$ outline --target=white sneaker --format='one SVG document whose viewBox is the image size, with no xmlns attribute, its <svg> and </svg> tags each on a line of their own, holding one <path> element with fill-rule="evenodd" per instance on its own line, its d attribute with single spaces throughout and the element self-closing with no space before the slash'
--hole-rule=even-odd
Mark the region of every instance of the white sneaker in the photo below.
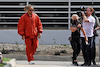
<svg viewBox="0 0 100 67">
<path fill-rule="evenodd" d="M 35 64 L 34 61 L 30 61 L 29 64 Z"/>
</svg>

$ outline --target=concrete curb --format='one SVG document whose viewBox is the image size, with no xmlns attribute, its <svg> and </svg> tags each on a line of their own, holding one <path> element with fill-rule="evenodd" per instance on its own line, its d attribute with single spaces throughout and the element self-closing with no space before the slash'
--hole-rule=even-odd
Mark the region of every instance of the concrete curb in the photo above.
<svg viewBox="0 0 100 67">
<path fill-rule="evenodd" d="M 11 59 L 9 63 L 10 63 L 12 67 L 16 67 L 16 59 Z"/>
<path fill-rule="evenodd" d="M 16 67 L 16 59 L 12 59 L 3 67 Z"/>
<path fill-rule="evenodd" d="M 72 61 L 72 60 L 71 56 L 66 56 L 52 55 L 34 55 L 34 60 L 35 60 L 39 61 L 37 60 L 42 61 Z M 7 54 L 3 55 L 4 57 L 9 58 L 15 58 L 17 60 L 27 60 L 27 56 L 26 55 L 18 54 Z M 83 56 L 79 56 L 78 55 L 77 60 L 83 62 L 84 61 Z M 96 61 L 98 61 L 99 60 L 97 56 Z"/>
<path fill-rule="evenodd" d="M 12 67 L 11 64 L 10 65 L 9 63 L 4 66 L 5 67 Z"/>
</svg>

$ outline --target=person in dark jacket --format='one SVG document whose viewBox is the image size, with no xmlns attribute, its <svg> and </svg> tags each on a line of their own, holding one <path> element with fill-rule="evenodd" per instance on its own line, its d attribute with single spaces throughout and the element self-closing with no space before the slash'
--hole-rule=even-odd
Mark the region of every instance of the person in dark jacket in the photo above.
<svg viewBox="0 0 100 67">
<path fill-rule="evenodd" d="M 86 38 L 86 34 L 79 20 L 79 18 L 77 14 L 73 14 L 72 16 L 72 20 L 71 27 L 70 28 L 72 33 L 71 36 L 72 40 L 70 41 L 73 51 L 72 63 L 77 66 L 78 66 L 77 59 L 78 54 L 79 56 L 81 44 L 80 43 L 80 29 L 82 31 L 85 37 L 86 41 L 88 41 L 87 36 Z"/>
</svg>

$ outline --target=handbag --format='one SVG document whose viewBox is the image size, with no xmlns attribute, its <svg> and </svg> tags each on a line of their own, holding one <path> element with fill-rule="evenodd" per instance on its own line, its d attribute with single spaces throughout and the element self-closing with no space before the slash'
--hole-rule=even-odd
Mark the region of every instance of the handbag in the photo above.
<svg viewBox="0 0 100 67">
<path fill-rule="evenodd" d="M 72 39 L 72 37 L 69 37 L 68 40 L 71 41 Z"/>
<path fill-rule="evenodd" d="M 100 33 L 96 30 L 95 29 L 93 33 L 95 35 L 93 36 L 98 36 L 99 34 Z"/>
</svg>

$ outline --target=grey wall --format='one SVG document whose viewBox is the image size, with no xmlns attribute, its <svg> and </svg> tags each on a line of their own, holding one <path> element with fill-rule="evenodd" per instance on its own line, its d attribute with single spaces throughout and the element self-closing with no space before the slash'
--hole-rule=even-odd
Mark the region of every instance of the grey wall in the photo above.
<svg viewBox="0 0 100 67">
<path fill-rule="evenodd" d="M 70 44 L 69 40 L 68 42 L 68 38 L 71 34 L 71 31 L 69 30 L 44 30 L 42 34 L 41 40 L 40 38 L 39 40 L 39 44 Z M 19 43 L 23 43 L 24 45 L 24 41 L 22 40 L 20 35 L 18 35 L 17 30 L 0 30 L 0 43 L 14 43 L 18 42 Z M 96 43 L 99 43 L 99 40 L 97 36 L 96 41 Z M 100 31 L 99 32 L 100 34 Z"/>
<path fill-rule="evenodd" d="M 69 31 L 71 30 L 44 30 L 44 31 L 40 40 L 40 44 L 70 44 L 68 40 L 68 36 L 69 37 L 71 32 Z"/>
</svg>

